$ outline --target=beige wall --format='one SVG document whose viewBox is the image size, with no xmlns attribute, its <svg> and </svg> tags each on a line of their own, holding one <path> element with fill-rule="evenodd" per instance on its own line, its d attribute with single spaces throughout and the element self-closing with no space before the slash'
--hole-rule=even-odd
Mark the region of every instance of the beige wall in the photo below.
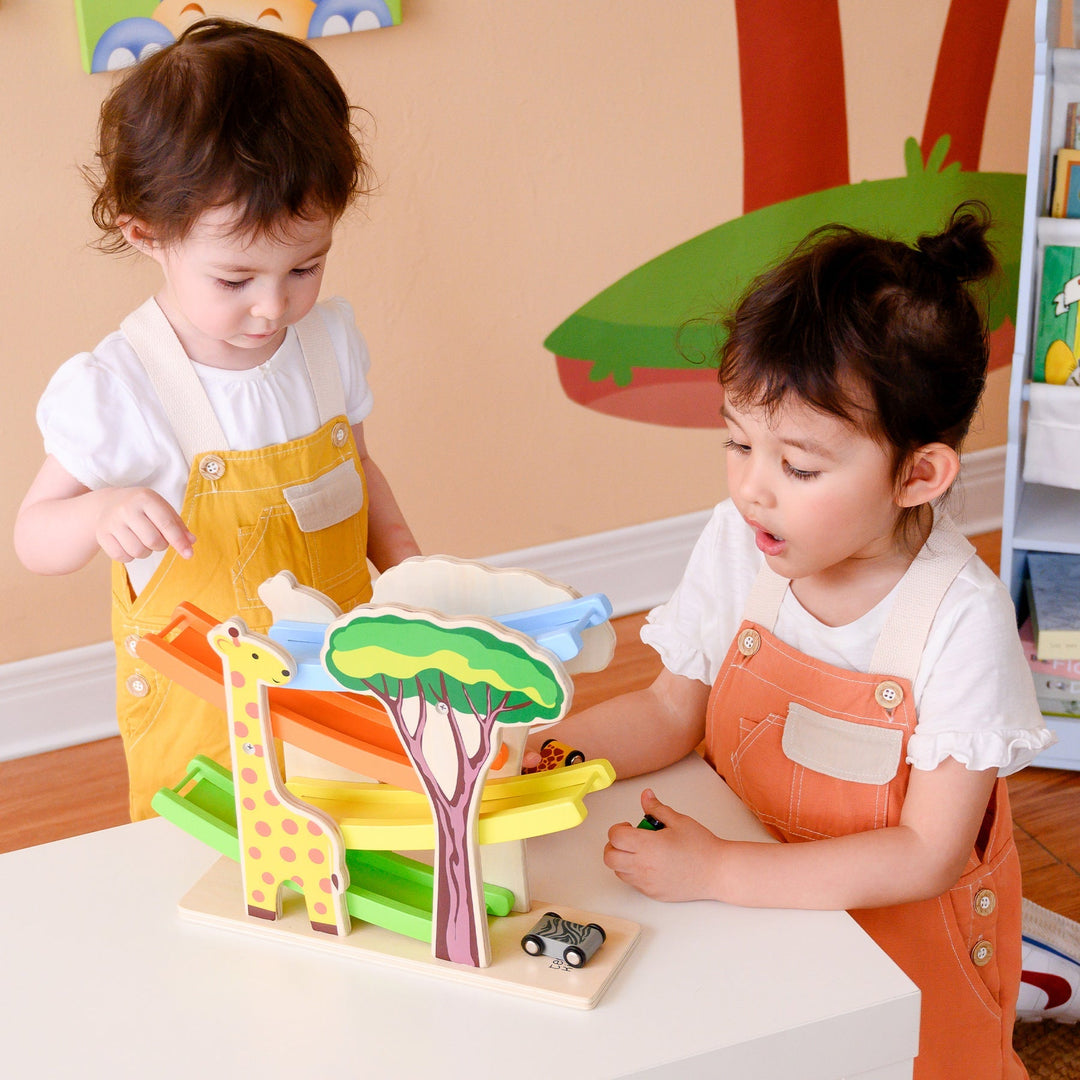
<svg viewBox="0 0 1080 1080">
<path fill-rule="evenodd" d="M 740 112 L 733 1 L 643 0 L 405 0 L 405 21 L 396 29 L 324 41 L 317 46 L 377 122 L 372 150 L 382 192 L 341 228 L 326 287 L 353 300 L 373 353 L 376 409 L 367 425 L 369 443 L 391 480 L 425 550 L 477 556 L 569 538 L 706 508 L 724 493 L 717 432 L 677 430 L 608 418 L 569 403 L 559 387 L 553 359 L 541 346 L 547 333 L 595 293 L 642 262 L 741 212 Z M 86 76 L 79 65 L 71 0 L 1 0 L 0 13 L 0 198 L 5 223 L 0 278 L 3 360 L 0 534 L 9 538 L 17 505 L 41 460 L 33 407 L 54 368 L 71 354 L 94 344 L 157 287 L 153 267 L 92 252 L 87 194 L 76 167 L 91 153 L 96 112 L 113 76 Z M 947 0 L 842 0 L 853 180 L 900 175 L 903 138 L 920 134 Z M 0 546 L 0 663 L 107 638 L 107 567 L 103 558 L 67 579 L 38 579 L 21 569 L 8 541 Z M 1013 0 L 991 105 L 982 168 L 1022 173 L 1026 152 L 1034 0 Z M 974 448 L 1004 443 L 1005 372 L 997 372 Z"/>
</svg>

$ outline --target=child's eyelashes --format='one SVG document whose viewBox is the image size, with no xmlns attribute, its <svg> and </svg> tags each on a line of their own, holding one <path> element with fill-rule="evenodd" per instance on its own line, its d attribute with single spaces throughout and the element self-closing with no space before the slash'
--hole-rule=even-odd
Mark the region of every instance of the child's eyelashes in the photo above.
<svg viewBox="0 0 1080 1080">
<path fill-rule="evenodd" d="M 229 291 L 238 291 L 242 289 L 252 280 L 251 278 L 236 280 L 217 278 L 216 282 L 219 287 Z M 319 274 L 322 269 L 322 264 L 318 263 L 311 266 L 296 268 L 289 272 L 295 278 L 306 278 Z"/>
<path fill-rule="evenodd" d="M 820 476 L 820 470 L 806 470 L 797 468 L 784 460 L 783 465 L 784 472 L 791 477 L 798 480 L 809 480 Z M 730 438 L 724 442 L 724 449 L 733 453 L 745 456 L 751 452 L 751 446 L 739 443 Z"/>
</svg>

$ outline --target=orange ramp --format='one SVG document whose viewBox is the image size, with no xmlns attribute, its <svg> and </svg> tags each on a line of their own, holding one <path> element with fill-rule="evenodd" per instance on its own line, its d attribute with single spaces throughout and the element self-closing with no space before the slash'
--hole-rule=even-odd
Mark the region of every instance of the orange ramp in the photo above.
<svg viewBox="0 0 1080 1080">
<path fill-rule="evenodd" d="M 277 738 L 357 773 L 397 787 L 420 792 L 420 782 L 383 707 L 368 697 L 346 692 L 292 690 L 286 687 L 269 689 L 272 730 Z M 143 635 L 135 649 L 138 655 L 162 674 L 225 712 L 226 705 L 220 660 L 205 636 L 219 621 L 187 601 L 177 607 L 172 621 L 159 633 Z"/>
</svg>

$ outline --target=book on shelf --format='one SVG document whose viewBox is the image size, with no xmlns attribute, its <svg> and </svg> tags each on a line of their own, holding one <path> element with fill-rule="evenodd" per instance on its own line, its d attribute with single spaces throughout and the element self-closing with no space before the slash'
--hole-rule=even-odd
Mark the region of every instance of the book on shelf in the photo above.
<svg viewBox="0 0 1080 1080">
<path fill-rule="evenodd" d="M 1059 218 L 1080 218 L 1080 150 L 1064 147 L 1056 152 L 1052 197 L 1051 196 L 1051 216 Z"/>
<path fill-rule="evenodd" d="M 1080 102 L 1069 102 L 1066 109 L 1066 122 L 1063 147 L 1073 149 L 1080 149 Z"/>
<path fill-rule="evenodd" d="M 1038 661 L 1080 659 L 1080 555 L 1055 552 L 1029 552 L 1027 558 L 1028 579 L 1026 583 L 1033 644 Z"/>
<path fill-rule="evenodd" d="M 1080 659 L 1058 660 L 1040 660 L 1037 655 L 1030 616 L 1020 627 L 1019 634 L 1025 657 L 1031 672 L 1039 708 L 1044 714 L 1080 718 Z"/>
<path fill-rule="evenodd" d="M 1064 384 L 1075 374 L 1080 348 L 1080 325 L 1077 318 L 1080 305 L 1080 247 L 1048 244 L 1044 250 L 1042 280 L 1036 311 L 1036 335 L 1031 374 L 1032 381 Z"/>
</svg>

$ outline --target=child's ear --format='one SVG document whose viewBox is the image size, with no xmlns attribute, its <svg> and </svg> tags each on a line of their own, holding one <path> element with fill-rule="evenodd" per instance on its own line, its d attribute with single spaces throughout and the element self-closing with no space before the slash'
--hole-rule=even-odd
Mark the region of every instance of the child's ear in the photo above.
<svg viewBox="0 0 1080 1080">
<path fill-rule="evenodd" d="M 903 507 L 913 507 L 930 503 L 948 491 L 958 474 L 960 467 L 959 456 L 954 449 L 942 443 L 931 443 L 918 448 L 912 455 L 903 476 L 896 499 L 897 505 Z"/>
<path fill-rule="evenodd" d="M 145 223 L 134 217 L 124 217 L 117 222 L 125 241 L 133 248 L 145 254 L 151 254 L 154 246 L 153 238 Z"/>
</svg>

